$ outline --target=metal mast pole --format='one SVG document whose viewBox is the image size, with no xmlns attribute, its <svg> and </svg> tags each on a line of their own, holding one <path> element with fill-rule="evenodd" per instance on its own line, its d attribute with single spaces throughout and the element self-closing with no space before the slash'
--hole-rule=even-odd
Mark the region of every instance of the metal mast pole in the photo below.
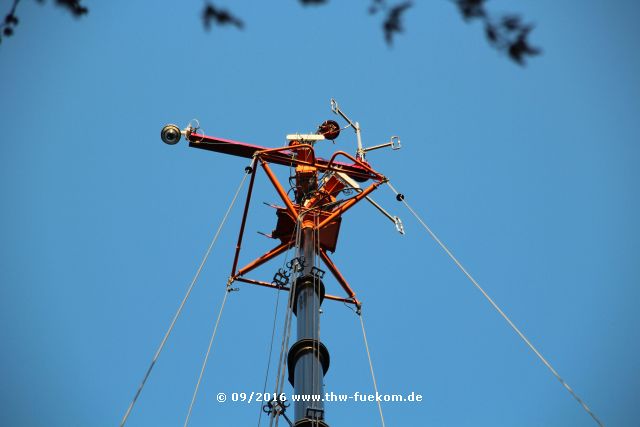
<svg viewBox="0 0 640 427">
<path fill-rule="evenodd" d="M 339 108 L 336 102 L 331 100 L 332 110 L 344 118 L 356 131 L 358 149 L 355 158 L 344 151 L 336 151 L 329 160 L 315 156 L 314 143 L 325 139 L 333 141 L 340 134 L 340 125 L 331 119 L 322 123 L 315 134 L 287 134 L 288 146 L 271 148 L 200 134 L 198 128 L 188 127 L 182 130 L 176 125 L 166 125 L 161 132 L 162 141 L 170 145 L 176 144 L 183 134 L 188 140 L 190 147 L 246 158 L 254 159 L 249 170 L 252 175 L 239 234 L 230 278 L 230 282 L 241 282 L 273 288 L 290 290 L 290 307 L 296 316 L 297 340 L 288 350 L 287 363 L 289 380 L 299 398 L 294 403 L 295 427 L 326 427 L 323 397 L 323 381 L 330 364 L 329 352 L 320 339 L 320 309 L 325 296 L 325 288 L 321 279 L 325 273 L 315 265 L 316 258 L 321 258 L 346 293 L 346 297 L 326 295 L 328 299 L 361 306 L 355 293 L 326 252 L 335 252 L 342 215 L 363 199 L 368 200 L 396 224 L 398 231 L 402 232 L 401 223 L 369 198 L 370 194 L 387 179 L 364 161 L 364 154 L 368 151 L 388 146 L 394 147 L 393 141 L 366 149 L 362 147 L 359 125 L 351 121 Z M 270 237 L 281 241 L 278 245 L 238 270 L 238 262 L 257 165 L 261 166 L 286 206 L 276 207 L 278 222 Z M 296 274 L 294 282 L 289 284 L 289 272 L 279 270 L 271 283 L 246 277 L 249 273 L 295 245 L 297 249 L 297 264 L 290 266 Z M 295 168 L 295 200 L 291 200 L 289 195 L 270 168 L 269 163 Z M 286 406 L 278 401 L 275 405 L 270 402 L 264 410 L 273 415 L 285 415 Z M 355 189 L 357 194 L 347 198 L 341 196 L 344 189 Z M 370 182 L 366 188 L 361 188 L 358 183 Z M 319 171 L 324 175 L 319 186 Z"/>
<path fill-rule="evenodd" d="M 303 268 L 293 287 L 293 309 L 297 319 L 297 341 L 289 348 L 288 358 L 289 380 L 300 399 L 295 404 L 294 411 L 295 427 L 328 426 L 324 421 L 323 386 L 323 378 L 329 367 L 329 352 L 319 338 L 320 309 L 325 293 L 324 285 L 316 273 L 315 259 L 319 256 L 315 224 L 313 213 L 308 213 L 301 218 L 302 237 L 298 251 L 298 256 L 303 258 Z M 303 185 L 306 194 L 317 189 L 317 179 L 314 173 L 311 186 Z M 298 175 L 299 182 L 305 179 Z"/>
</svg>

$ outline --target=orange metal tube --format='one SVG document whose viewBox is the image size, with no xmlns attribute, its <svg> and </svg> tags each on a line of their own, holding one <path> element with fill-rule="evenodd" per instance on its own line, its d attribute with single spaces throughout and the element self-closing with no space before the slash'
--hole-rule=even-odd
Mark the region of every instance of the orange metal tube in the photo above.
<svg viewBox="0 0 640 427">
<path fill-rule="evenodd" d="M 341 273 L 333 262 L 329 257 L 325 250 L 321 248 L 320 251 L 320 255 L 325 264 L 348 295 L 353 301 L 357 305 L 359 305 L 359 302 L 356 297 L 354 292 Z"/>
<path fill-rule="evenodd" d="M 359 305 L 359 302 L 356 300 L 340 297 L 328 294 L 326 294 L 325 297 L 325 299 L 337 301 L 346 303 L 350 303 L 355 305 Z"/>
<path fill-rule="evenodd" d="M 232 277 L 233 280 L 238 280 L 240 276 L 244 275 L 248 272 L 253 270 L 263 264 L 279 255 L 289 249 L 293 244 L 293 242 L 289 242 L 285 243 L 282 243 L 279 245 L 253 261 L 241 269 L 236 272 Z"/>
<path fill-rule="evenodd" d="M 290 291 L 290 287 L 279 287 L 267 282 L 251 279 L 239 277 L 234 280 L 237 281 L 260 286 L 275 289 Z M 359 305 L 359 301 L 353 299 L 349 299 L 337 296 L 326 294 L 325 299 L 358 305 Z"/>
<path fill-rule="evenodd" d="M 267 154 L 275 152 L 290 151 L 296 151 L 301 148 L 307 149 L 311 151 L 312 157 L 315 164 L 315 155 L 313 146 L 309 144 L 296 144 L 298 145 L 293 145 L 268 149 L 258 152 L 259 155 Z"/>
<path fill-rule="evenodd" d="M 260 162 L 268 177 L 274 186 L 276 190 L 287 207 L 289 211 L 295 219 L 299 216 L 296 208 L 294 206 L 272 171 L 267 162 L 260 158 Z"/>
<path fill-rule="evenodd" d="M 247 219 L 248 211 L 252 194 L 257 169 L 255 159 L 251 164 L 252 169 L 250 181 L 249 185 L 245 204 L 239 233 L 237 243 L 236 250 L 234 256 L 234 260 L 232 265 L 231 274 L 233 276 L 238 264 L 239 256 L 241 248 L 243 237 L 245 227 Z"/>
<path fill-rule="evenodd" d="M 338 155 L 341 155 L 349 159 L 359 166 L 365 169 L 380 179 L 384 179 L 384 176 L 380 174 L 374 170 L 367 164 L 355 158 L 347 153 L 343 151 L 336 151 L 332 156 L 327 164 L 327 168 L 331 167 L 331 165 L 335 160 Z"/>
<path fill-rule="evenodd" d="M 305 160 L 299 159 L 290 159 L 290 166 L 295 166 L 302 165 L 316 167 L 319 171 L 323 171 L 341 172 L 353 175 L 353 171 L 346 171 L 339 165 L 333 166 L 329 166 L 320 162 L 310 162 Z M 364 168 L 357 176 L 366 179 L 384 179 L 384 176 L 374 171 L 372 172 Z M 264 157 L 265 160 L 278 164 L 282 164 L 281 159 L 277 157 L 266 154 Z"/>
<path fill-rule="evenodd" d="M 239 277 L 234 280 L 246 283 L 260 286 L 289 291 L 290 289 L 291 288 L 285 286 L 281 287 L 279 287 L 273 284 L 268 282 L 245 278 L 243 277 Z"/>
<path fill-rule="evenodd" d="M 326 218 L 318 225 L 318 228 L 321 229 L 331 221 L 345 212 L 358 202 L 364 198 L 382 184 L 382 181 L 372 183 L 369 187 L 337 208 Z"/>
<path fill-rule="evenodd" d="M 274 151 L 268 150 L 271 152 L 260 152 L 262 159 L 276 164 L 294 166 L 303 165 L 316 167 L 318 170 L 325 171 L 344 172 L 354 177 L 356 176 L 365 180 L 372 179 L 384 179 L 384 177 L 378 173 L 374 171 L 369 167 L 362 167 L 363 163 L 356 165 L 361 171 L 356 172 L 353 170 L 345 170 L 344 167 L 347 166 L 353 168 L 355 167 L 351 165 L 333 163 L 333 165 L 329 165 L 328 160 L 318 159 L 314 162 L 310 162 L 302 159 L 288 157 L 286 153 L 281 151 Z M 273 150 L 283 150 L 288 149 L 288 147 L 283 147 Z M 350 156 L 347 156 L 350 160 L 354 158 Z"/>
</svg>

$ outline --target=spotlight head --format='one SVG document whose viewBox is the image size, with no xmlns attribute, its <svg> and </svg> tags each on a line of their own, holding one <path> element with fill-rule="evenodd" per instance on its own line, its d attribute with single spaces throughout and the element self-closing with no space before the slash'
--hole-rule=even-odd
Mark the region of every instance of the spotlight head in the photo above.
<svg viewBox="0 0 640 427">
<path fill-rule="evenodd" d="M 340 128 L 337 122 L 332 120 L 325 120 L 319 127 L 317 133 L 323 135 L 326 139 L 334 141 L 339 135 L 340 133 Z"/>
<path fill-rule="evenodd" d="M 168 124 L 162 128 L 161 134 L 161 138 L 163 142 L 169 145 L 174 145 L 179 142 L 181 136 L 181 132 L 177 125 L 172 124 Z"/>
</svg>

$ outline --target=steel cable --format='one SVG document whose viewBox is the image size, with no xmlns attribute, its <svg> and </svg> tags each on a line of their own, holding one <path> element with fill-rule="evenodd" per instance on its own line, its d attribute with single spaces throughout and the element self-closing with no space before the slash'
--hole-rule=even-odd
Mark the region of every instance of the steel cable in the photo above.
<svg viewBox="0 0 640 427">
<path fill-rule="evenodd" d="M 272 326 L 272 331 L 270 343 L 269 348 L 269 353 L 263 388 L 263 397 L 266 392 L 271 364 L 272 357 L 273 351 L 273 346 L 275 339 L 275 335 L 277 327 L 277 318 L 278 314 L 279 306 L 280 295 L 281 289 L 277 289 L 276 294 L 276 299 L 274 311 L 274 316 Z M 289 256 L 290 251 L 287 251 L 283 262 L 282 268 L 284 269 L 287 263 Z M 258 423 L 258 427 L 260 427 L 263 410 L 262 404 L 260 407 Z"/>
<path fill-rule="evenodd" d="M 292 277 L 292 283 L 289 294 L 290 295 L 285 314 L 285 322 L 283 328 L 283 334 L 276 378 L 275 391 L 277 399 L 282 394 L 284 386 L 284 378 L 287 361 L 286 355 L 291 331 L 291 324 L 294 300 L 293 296 L 295 295 L 298 272 L 294 270 Z M 294 230 L 296 236 L 295 245 L 297 249 L 296 256 L 300 259 L 300 253 L 299 251 L 301 239 L 301 233 L 300 220 L 298 217 Z M 273 427 L 274 423 L 277 427 L 279 422 L 279 415 L 278 411 L 273 411 L 270 415 L 269 427 Z"/>
<path fill-rule="evenodd" d="M 247 178 L 248 173 L 245 173 L 221 222 L 188 288 L 186 293 L 179 306 L 163 338 L 152 359 L 151 363 L 146 372 L 119 426 L 124 427 L 132 410 L 144 387 L 148 378 L 168 339 L 186 303 L 214 246 L 227 219 Z"/>
<path fill-rule="evenodd" d="M 390 182 L 387 183 L 390 189 L 396 194 L 396 198 L 401 201 L 432 238 L 446 253 L 449 257 L 469 280 L 483 295 L 493 307 L 542 362 L 556 378 L 592 418 L 600 427 L 604 427 L 603 423 L 580 397 L 574 391 L 552 366 L 533 345 L 529 340 L 493 300 L 464 267 L 461 263 L 431 229 L 421 218 L 406 201 L 403 196 L 396 190 Z"/>
<path fill-rule="evenodd" d="M 215 324 L 203 362 L 201 369 L 194 391 L 189 407 L 187 415 L 184 423 L 184 427 L 187 427 L 192 413 L 193 407 L 195 403 L 199 389 L 208 361 L 211 351 L 213 343 L 215 338 L 222 314 L 229 294 L 232 290 L 230 286 L 232 282 L 230 279 L 227 284 L 225 289 L 225 293 Z"/>
<path fill-rule="evenodd" d="M 374 387 L 374 390 L 376 394 L 376 400 L 381 420 L 382 427 L 385 427 L 385 423 L 382 410 L 377 384 L 376 378 L 374 372 L 372 361 L 366 333 L 363 318 L 362 311 L 360 308 L 357 313 L 360 321 L 366 350 L 370 369 L 371 374 Z"/>
</svg>

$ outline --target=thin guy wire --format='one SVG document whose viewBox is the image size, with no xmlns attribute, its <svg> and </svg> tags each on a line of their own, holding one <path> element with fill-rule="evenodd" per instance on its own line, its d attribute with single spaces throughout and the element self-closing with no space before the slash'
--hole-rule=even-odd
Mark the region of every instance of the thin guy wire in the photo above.
<svg viewBox="0 0 640 427">
<path fill-rule="evenodd" d="M 376 400 L 381 420 L 382 427 L 385 427 L 385 423 L 384 419 L 380 400 L 378 398 L 379 394 L 378 391 L 377 382 L 375 376 L 369 347 L 363 319 L 362 310 L 360 309 L 358 316 L 360 320 L 366 350 L 370 369 L 371 374 L 375 392 L 376 394 Z"/>
<path fill-rule="evenodd" d="M 319 357 L 317 350 L 318 345 L 316 339 L 317 339 L 316 332 L 316 322 L 318 314 L 317 309 L 318 309 L 317 304 L 319 298 L 317 296 L 319 293 L 317 292 L 318 284 L 317 277 L 312 274 L 312 289 L 314 294 L 316 295 L 312 300 L 313 303 L 311 308 L 312 312 L 312 326 L 311 330 L 312 346 L 312 357 Z M 309 243 L 313 249 L 312 268 L 317 266 L 316 251 L 315 247 L 316 243 L 315 220 L 314 222 L 314 226 L 309 234 L 311 240 Z M 312 372 L 311 381 L 312 386 L 311 388 L 312 392 L 316 390 L 319 375 L 317 371 L 318 369 L 318 364 L 312 362 L 312 367 L 311 374 Z M 314 406 L 313 400 L 311 400 L 310 407 Z M 311 399 L 313 399 L 312 395 Z"/>
<path fill-rule="evenodd" d="M 281 374 L 284 364 L 286 364 L 286 360 L 283 360 L 285 352 L 286 345 L 288 345 L 287 330 L 290 334 L 291 312 L 291 308 L 292 300 L 291 295 L 295 294 L 295 286 L 297 275 L 295 268 L 292 277 L 292 285 L 289 293 L 290 297 L 287 304 L 287 309 L 285 312 L 285 322 L 283 328 L 283 335 L 278 364 L 278 370 L 276 374 L 276 380 L 275 389 L 276 397 L 280 396 L 280 390 L 283 388 L 280 386 L 281 376 L 283 381 L 284 373 Z M 275 426 L 277 427 L 279 422 L 279 413 L 273 410 L 270 414 L 269 426 L 272 427 L 275 419 Z M 298 246 L 299 232 L 299 221 L 297 221 L 293 232 L 295 235 L 296 243 L 296 247 Z M 290 169 L 290 174 L 289 183 L 291 180 L 291 172 L 295 153 L 292 153 L 292 163 L 289 165 Z M 294 188 L 292 187 L 289 191 L 290 191 Z"/>
<path fill-rule="evenodd" d="M 321 329 L 321 318 L 322 312 L 321 308 L 322 300 L 320 300 L 320 296 L 318 294 L 318 312 L 317 339 L 317 344 L 318 350 L 317 354 L 318 360 L 320 357 Z M 316 264 L 320 266 L 320 252 L 321 248 L 320 231 L 319 226 L 320 218 L 318 213 L 316 213 L 316 228 L 317 232 L 316 239 L 317 237 Z M 324 393 L 324 371 L 320 363 L 317 364 L 318 376 L 321 382 L 320 384 L 320 388 Z M 317 421 L 317 426 L 320 426 L 319 418 Z M 325 406 L 321 403 L 323 410 Z"/>
<path fill-rule="evenodd" d="M 278 289 L 277 292 L 276 300 L 272 330 L 272 334 L 269 349 L 269 354 L 263 389 L 263 397 L 266 392 L 266 390 L 270 368 L 274 341 L 276 328 L 278 310 L 280 295 L 280 289 Z M 261 425 L 261 421 L 263 410 L 260 404 L 259 411 L 258 427 Z"/>
<path fill-rule="evenodd" d="M 282 393 L 284 385 L 284 377 L 287 360 L 286 359 L 286 349 L 288 346 L 291 329 L 292 313 L 291 305 L 289 305 L 285 315 L 285 323 L 283 331 L 283 337 L 278 368 L 275 388 L 276 390 L 276 397 L 279 397 Z M 278 427 L 280 412 L 273 411 L 270 420 L 270 427 L 275 420 L 275 426 Z M 295 292 L 295 280 L 294 283 L 290 292 Z M 294 281 L 296 276 L 294 274 Z"/>
<path fill-rule="evenodd" d="M 287 305 L 287 309 L 285 312 L 285 322 L 283 328 L 283 334 L 278 364 L 278 370 L 276 375 L 275 393 L 277 398 L 280 394 L 281 386 L 280 384 L 284 376 L 283 370 L 287 360 L 284 359 L 285 351 L 288 343 L 287 336 L 289 330 L 290 332 L 291 318 L 291 302 L 289 301 Z M 274 421 L 276 426 L 278 426 L 279 414 L 277 411 L 273 411 L 270 415 L 270 420 L 269 427 L 273 426 Z M 294 291 L 294 286 L 291 287 L 290 293 Z M 295 285 L 295 273 L 293 276 Z"/>
<path fill-rule="evenodd" d="M 312 329 L 311 333 L 312 339 L 312 357 L 317 357 L 319 362 L 319 337 L 317 334 L 317 328 L 319 324 L 319 305 L 318 307 L 319 299 L 319 281 L 317 276 L 312 274 L 312 287 L 314 295 L 312 309 Z M 313 259 L 312 268 L 318 266 L 316 243 L 317 245 L 315 221 L 317 219 L 316 215 L 313 215 L 314 221 L 314 225 L 310 233 L 311 239 L 310 243 L 313 248 Z M 319 370 L 320 363 L 312 363 L 312 391 L 314 391 L 320 387 L 318 387 L 320 375 Z M 312 394 L 310 404 L 311 409 L 316 406 Z M 311 425 L 317 424 L 314 420 Z"/>
<path fill-rule="evenodd" d="M 277 319 L 279 304 L 280 295 L 281 289 L 276 290 L 276 302 L 274 312 L 274 317 L 272 327 L 272 332 L 270 344 L 269 349 L 269 354 L 265 376 L 263 388 L 263 397 L 266 392 L 272 357 L 275 334 L 277 327 Z M 259 412 L 258 427 L 261 425 L 261 420 L 263 412 L 262 405 L 260 405 Z M 289 256 L 289 251 L 286 252 L 285 258 L 283 262 L 283 268 L 285 267 Z"/>
<path fill-rule="evenodd" d="M 280 376 L 277 387 L 277 394 L 279 395 L 283 392 L 285 368 L 287 363 L 287 359 L 285 355 L 287 347 L 288 347 L 291 334 L 291 329 L 293 314 L 293 308 L 297 302 L 295 300 L 297 284 L 297 279 L 300 274 L 300 270 L 293 275 L 293 281 L 290 292 L 291 298 L 287 311 L 288 318 L 288 322 L 285 329 L 283 339 L 283 346 L 281 350 L 282 359 L 279 374 Z M 296 233 L 296 246 L 298 249 L 298 255 L 299 259 L 303 255 L 300 248 L 302 238 L 301 223 L 298 221 Z"/>
<path fill-rule="evenodd" d="M 314 276 L 314 293 L 316 294 L 314 297 L 314 308 L 315 312 L 313 318 L 315 323 L 313 332 L 314 336 L 313 344 L 316 348 L 313 354 L 318 359 L 316 365 L 315 374 L 316 376 L 315 381 L 317 381 L 318 385 L 316 389 L 320 390 L 322 387 L 320 370 L 322 369 L 320 365 L 320 306 L 321 302 L 320 297 L 320 278 Z M 313 232 L 314 250 L 314 265 L 318 269 L 319 261 L 319 249 L 320 245 L 319 234 L 319 217 L 317 213 L 314 213 L 314 228 Z"/>
<path fill-rule="evenodd" d="M 321 279 L 318 277 L 317 284 L 317 289 L 315 289 L 317 297 L 314 299 L 317 303 L 316 312 L 318 313 L 314 315 L 314 319 L 317 319 L 317 325 L 314 329 L 316 341 L 314 343 L 316 346 L 316 352 L 315 354 L 318 359 L 318 363 L 316 363 L 316 368 L 317 378 L 319 382 L 318 390 L 323 391 L 324 372 L 320 362 L 320 347 L 321 339 L 320 335 L 321 317 L 321 306 L 322 302 L 320 298 L 320 289 Z M 316 266 L 320 265 L 320 251 L 321 245 L 319 224 L 320 220 L 318 212 L 314 213 L 315 225 L 315 233 L 314 231 L 315 239 L 315 259 L 314 263 Z M 319 407 L 324 405 L 318 404 Z M 316 424 L 319 425 L 319 420 Z"/>
<path fill-rule="evenodd" d="M 295 304 L 293 297 L 295 294 L 296 284 L 298 273 L 294 270 L 292 277 L 293 282 L 290 291 L 290 296 L 285 314 L 285 322 L 283 328 L 283 334 L 280 354 L 278 364 L 278 370 L 276 376 L 275 392 L 278 397 L 282 393 L 284 378 L 284 368 L 286 364 L 286 359 L 285 355 L 289 340 L 291 328 L 292 310 L 293 304 Z M 296 236 L 296 241 L 295 245 L 298 249 L 296 255 L 300 258 L 299 245 L 301 239 L 300 222 L 298 219 L 295 226 L 294 232 Z M 274 422 L 277 427 L 279 420 L 279 414 L 273 411 L 270 416 L 269 426 L 272 427 Z"/>
<path fill-rule="evenodd" d="M 226 286 L 225 290 L 225 294 L 216 320 L 212 335 L 210 339 L 209 343 L 199 376 L 196 384 L 192 398 L 184 424 L 184 427 L 187 427 L 190 419 L 193 407 L 194 406 L 199 389 L 206 367 L 211 351 L 212 347 L 226 302 L 228 296 L 231 291 L 230 284 L 231 286 L 231 281 L 229 281 Z"/>
<path fill-rule="evenodd" d="M 177 320 L 181 313 L 183 308 L 191 293 L 208 258 L 233 207 L 248 175 L 249 174 L 245 173 L 238 187 L 230 205 L 225 214 L 206 252 L 198 268 L 184 297 L 173 318 L 171 323 L 154 355 L 150 365 L 145 374 L 142 381 L 119 426 L 124 427 L 127 420 L 158 358 L 163 349 L 166 342 L 172 331 Z"/>
<path fill-rule="evenodd" d="M 483 295 L 496 310 L 527 345 L 537 356 L 556 378 L 583 408 L 594 420 L 600 427 L 604 427 L 603 423 L 588 406 L 573 390 L 568 384 L 516 326 L 511 320 L 500 308 L 464 267 L 460 262 L 440 239 L 435 234 L 403 198 L 401 200 L 414 217 L 418 220 L 428 233 L 441 248 L 446 252 L 449 257 L 458 267 L 472 283 Z M 390 188 L 396 195 L 401 194 L 392 186 L 391 182 L 387 182 Z"/>
</svg>

